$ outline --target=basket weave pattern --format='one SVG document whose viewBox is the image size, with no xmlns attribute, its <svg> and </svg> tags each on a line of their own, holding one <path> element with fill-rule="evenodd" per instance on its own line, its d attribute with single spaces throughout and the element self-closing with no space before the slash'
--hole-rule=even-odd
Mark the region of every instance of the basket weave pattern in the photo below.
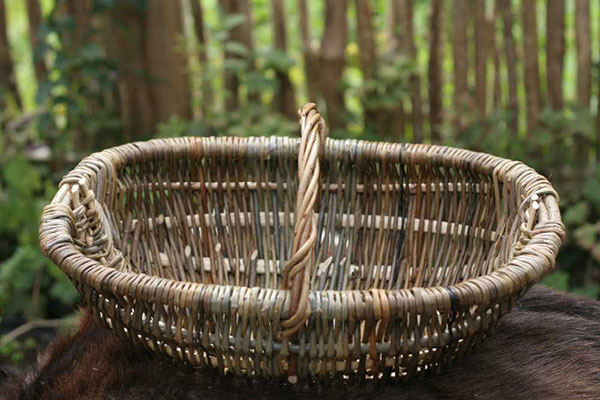
<svg viewBox="0 0 600 400">
<path fill-rule="evenodd" d="M 464 354 L 492 330 L 524 291 L 551 270 L 564 234 L 558 207 L 558 196 L 546 179 L 522 163 L 470 151 L 439 146 L 324 140 L 325 126 L 315 109 L 307 108 L 301 138 L 178 138 L 128 144 L 90 155 L 64 178 L 52 203 L 44 209 L 39 233 L 43 251 L 67 273 L 99 319 L 121 338 L 199 367 L 215 367 L 224 372 L 258 377 L 405 378 L 434 369 Z M 308 250 L 293 260 L 309 237 Z"/>
</svg>

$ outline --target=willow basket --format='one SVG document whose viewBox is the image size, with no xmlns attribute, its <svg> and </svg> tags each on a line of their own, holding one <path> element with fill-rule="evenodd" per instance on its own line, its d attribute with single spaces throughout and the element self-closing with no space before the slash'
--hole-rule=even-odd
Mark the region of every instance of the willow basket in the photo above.
<svg viewBox="0 0 600 400">
<path fill-rule="evenodd" d="M 558 207 L 558 196 L 546 179 L 522 163 L 476 152 L 440 146 L 325 140 L 325 125 L 313 104 L 301 108 L 302 138 L 177 138 L 127 144 L 90 155 L 64 178 L 52 202 L 44 210 L 39 231 L 43 252 L 65 271 L 101 321 L 123 339 L 201 368 L 215 367 L 222 372 L 259 377 L 358 379 L 402 379 L 433 370 L 463 355 L 490 332 L 525 290 L 551 270 L 564 234 Z"/>
</svg>

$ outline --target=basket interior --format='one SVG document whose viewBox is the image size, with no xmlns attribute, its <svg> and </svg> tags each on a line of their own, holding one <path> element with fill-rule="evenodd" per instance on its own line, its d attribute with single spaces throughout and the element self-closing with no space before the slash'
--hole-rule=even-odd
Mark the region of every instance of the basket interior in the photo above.
<svg viewBox="0 0 600 400">
<path fill-rule="evenodd" d="M 393 289 L 450 285 L 491 272 L 505 263 L 518 236 L 517 212 L 501 182 L 494 183 L 491 175 L 443 163 L 437 164 L 428 158 L 403 164 L 403 157 L 370 151 L 368 145 L 352 145 L 330 140 L 322 160 L 321 176 L 322 190 L 319 201 L 318 236 L 311 278 L 311 290 Z M 114 170 L 113 189 L 100 202 L 106 214 L 116 248 L 122 252 L 125 260 L 117 268 L 176 280 L 253 287 L 280 288 L 282 267 L 291 255 L 297 175 L 296 145 L 274 146 L 272 141 L 258 140 L 247 145 L 247 151 L 227 151 L 226 143 L 219 149 L 174 155 L 132 158 Z M 398 154 L 407 150 L 398 145 L 390 154 Z"/>
</svg>

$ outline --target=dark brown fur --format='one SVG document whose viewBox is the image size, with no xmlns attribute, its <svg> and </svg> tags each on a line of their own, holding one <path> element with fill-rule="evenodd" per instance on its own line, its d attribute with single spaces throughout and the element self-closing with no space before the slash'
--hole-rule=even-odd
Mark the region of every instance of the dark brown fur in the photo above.
<svg viewBox="0 0 600 400">
<path fill-rule="evenodd" d="M 245 379 L 202 374 L 154 356 L 120 341 L 87 315 L 83 318 L 80 330 L 72 337 L 64 337 L 56 341 L 40 358 L 34 367 L 11 377 L 0 393 L 1 399 L 40 399 L 44 400 L 115 399 L 312 399 L 450 399 L 468 398 L 495 399 L 523 398 L 530 399 L 597 399 L 600 395 L 600 303 L 542 288 L 534 288 L 504 320 L 495 335 L 485 340 L 473 353 L 451 367 L 445 372 L 406 384 L 356 384 L 351 387 L 345 385 L 310 384 L 290 386 L 273 383 L 255 382 Z"/>
</svg>

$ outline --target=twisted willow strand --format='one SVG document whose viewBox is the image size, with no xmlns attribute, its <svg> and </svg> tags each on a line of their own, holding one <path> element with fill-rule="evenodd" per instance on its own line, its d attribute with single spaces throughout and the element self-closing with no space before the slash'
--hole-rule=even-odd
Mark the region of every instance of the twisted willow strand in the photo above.
<svg viewBox="0 0 600 400">
<path fill-rule="evenodd" d="M 313 258 L 313 251 L 317 236 L 316 217 L 314 211 L 315 204 L 319 193 L 320 166 L 319 159 L 326 136 L 326 127 L 325 122 L 314 103 L 308 103 L 299 110 L 301 129 L 301 141 L 298 159 L 298 175 L 299 183 L 296 200 L 295 213 L 298 217 L 295 221 L 293 243 L 293 255 L 283 269 L 283 281 L 287 289 L 291 290 L 291 305 L 289 318 L 281 322 L 283 330 L 280 335 L 283 338 L 289 337 L 298 331 L 310 315 L 310 307 L 308 300 L 310 289 L 310 265 Z"/>
</svg>

